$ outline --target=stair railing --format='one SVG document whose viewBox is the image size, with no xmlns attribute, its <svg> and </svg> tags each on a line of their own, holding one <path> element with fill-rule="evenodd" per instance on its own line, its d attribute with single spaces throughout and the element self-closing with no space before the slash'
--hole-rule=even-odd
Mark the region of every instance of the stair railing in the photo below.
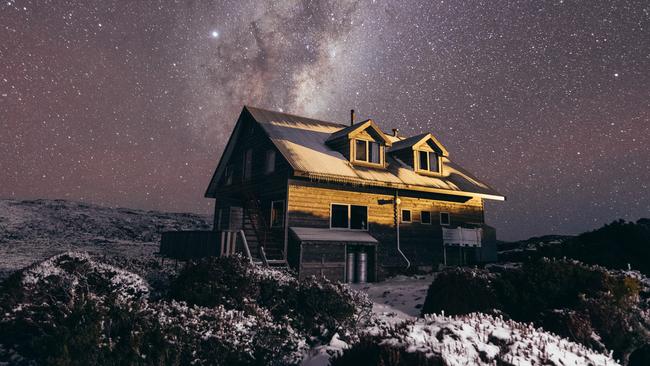
<svg viewBox="0 0 650 366">
<path fill-rule="evenodd" d="M 248 203 L 246 208 L 248 213 L 251 224 L 257 236 L 260 248 L 263 248 L 267 243 L 269 229 L 261 208 L 260 201 L 251 193 L 247 193 L 247 199 Z"/>
</svg>

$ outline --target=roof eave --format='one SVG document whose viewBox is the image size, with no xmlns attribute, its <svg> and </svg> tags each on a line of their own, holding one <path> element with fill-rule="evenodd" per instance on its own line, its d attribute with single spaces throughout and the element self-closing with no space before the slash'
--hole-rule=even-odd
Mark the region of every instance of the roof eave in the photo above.
<svg viewBox="0 0 650 366">
<path fill-rule="evenodd" d="M 397 184 L 373 181 L 350 177 L 345 177 L 328 174 L 321 174 L 302 171 L 294 170 L 294 176 L 316 179 L 325 178 L 325 179 L 330 178 L 334 181 L 344 181 L 353 184 L 382 187 L 396 189 L 435 193 L 467 197 L 467 196 L 500 201 L 505 201 L 506 197 L 499 194 L 491 194 L 475 192 L 450 190 L 430 187 L 405 184 Z"/>
</svg>

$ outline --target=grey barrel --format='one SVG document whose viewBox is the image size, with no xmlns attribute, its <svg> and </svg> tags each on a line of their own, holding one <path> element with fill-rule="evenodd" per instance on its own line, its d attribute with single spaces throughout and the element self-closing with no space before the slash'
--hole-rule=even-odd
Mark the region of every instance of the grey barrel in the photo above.
<svg viewBox="0 0 650 366">
<path fill-rule="evenodd" d="M 346 282 L 349 283 L 353 283 L 355 278 L 355 258 L 356 256 L 354 252 L 348 252 L 346 258 Z"/>
<path fill-rule="evenodd" d="M 356 274 L 358 283 L 366 283 L 367 281 L 367 259 L 368 261 L 367 253 L 363 252 L 359 252 L 357 255 L 357 269 Z"/>
</svg>

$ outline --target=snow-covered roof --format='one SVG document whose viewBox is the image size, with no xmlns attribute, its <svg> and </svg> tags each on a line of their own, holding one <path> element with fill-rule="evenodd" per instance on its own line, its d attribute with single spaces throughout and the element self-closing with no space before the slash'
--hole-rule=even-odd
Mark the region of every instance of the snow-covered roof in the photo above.
<svg viewBox="0 0 650 366">
<path fill-rule="evenodd" d="M 379 242 L 367 232 L 365 231 L 342 230 L 322 228 L 296 227 L 291 227 L 289 228 L 301 242 L 321 242 L 325 241 L 330 242 L 348 242 L 363 243 L 376 244 Z"/>
<path fill-rule="evenodd" d="M 448 156 L 448 153 L 446 149 L 432 134 L 428 133 L 424 133 L 409 137 L 394 143 L 391 148 L 389 152 L 393 152 L 401 150 L 407 148 L 411 148 L 416 147 L 421 144 L 428 140 L 429 140 L 441 151 L 443 156 Z"/>
<path fill-rule="evenodd" d="M 327 142 L 333 141 L 341 138 L 350 136 L 359 131 L 365 130 L 369 128 L 373 129 L 380 138 L 383 139 L 386 144 L 390 146 L 392 143 L 392 141 L 371 119 L 369 119 L 364 121 L 356 123 L 347 127 L 338 130 L 330 135 L 326 141 Z"/>
<path fill-rule="evenodd" d="M 374 186 L 384 186 L 406 190 L 425 191 L 436 193 L 471 196 L 500 200 L 505 200 L 504 196 L 466 171 L 447 157 L 442 157 L 443 170 L 441 176 L 430 176 L 418 174 L 409 166 L 387 154 L 386 158 L 387 168 L 364 167 L 352 164 L 339 152 L 329 147 L 326 142 L 331 135 L 348 127 L 341 124 L 317 120 L 253 107 L 244 107 L 264 130 L 283 156 L 293 168 L 296 175 L 318 180 Z"/>
</svg>

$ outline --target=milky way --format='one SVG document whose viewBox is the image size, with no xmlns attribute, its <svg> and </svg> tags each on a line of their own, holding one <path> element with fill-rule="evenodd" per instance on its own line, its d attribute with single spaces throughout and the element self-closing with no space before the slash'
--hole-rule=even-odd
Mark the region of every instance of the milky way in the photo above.
<svg viewBox="0 0 650 366">
<path fill-rule="evenodd" d="M 505 194 L 509 201 L 487 204 L 486 218 L 505 240 L 549 233 L 578 233 L 618 218 L 633 219 L 650 215 L 650 7 L 647 1 L 577 2 L 572 1 L 402 2 L 303 1 L 264 2 L 155 1 L 4 1 L 0 8 L 0 198 L 64 198 L 110 205 L 164 210 L 209 212 L 211 202 L 202 196 L 243 103 L 332 121 L 347 122 L 349 109 L 356 108 L 359 118 L 372 118 L 387 131 L 398 126 L 404 135 L 430 131 L 449 149 L 452 158 Z"/>
</svg>

